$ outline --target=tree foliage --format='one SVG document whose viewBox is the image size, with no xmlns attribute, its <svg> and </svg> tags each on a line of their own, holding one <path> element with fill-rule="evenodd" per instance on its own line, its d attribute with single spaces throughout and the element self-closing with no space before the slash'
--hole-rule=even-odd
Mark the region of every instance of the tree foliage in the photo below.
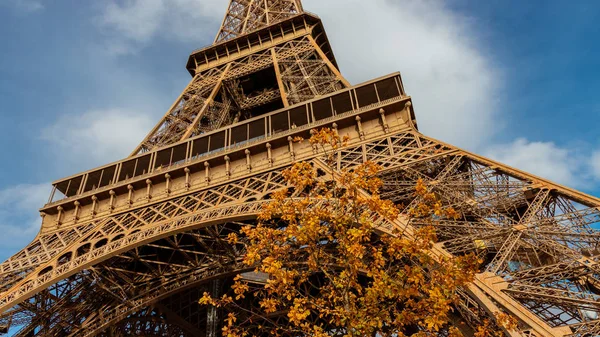
<svg viewBox="0 0 600 337">
<path fill-rule="evenodd" d="M 410 230 L 401 219 L 399 207 L 390 201 L 381 199 L 378 192 L 383 183 L 378 177 L 379 167 L 369 161 L 346 171 L 337 171 L 336 158 L 339 150 L 349 139 L 340 139 L 334 130 L 324 129 L 314 133 L 309 142 L 325 152 L 320 166 L 305 162 L 296 163 L 283 174 L 290 188 L 273 193 L 271 201 L 261 212 L 256 225 L 243 227 L 241 235 L 230 234 L 229 243 L 245 247 L 244 264 L 260 275 L 266 275 L 264 284 L 257 284 L 241 274 L 235 277 L 230 293 L 213 299 L 207 292 L 199 303 L 218 307 L 226 313 L 222 335 L 227 337 L 268 335 L 277 336 L 422 336 L 435 335 L 442 329 L 455 336 L 461 336 L 456 328 L 448 328 L 453 304 L 457 299 L 457 290 L 472 281 L 480 260 L 470 255 L 461 257 L 435 256 L 431 252 L 436 240 L 434 224 L 441 219 L 458 219 L 458 214 L 452 208 L 444 207 L 434 193 L 420 180 L 415 187 L 416 205 L 402 212 L 410 217 L 430 220 L 431 226 Z M 496 335 L 487 327 L 481 327 L 479 337 Z"/>
</svg>

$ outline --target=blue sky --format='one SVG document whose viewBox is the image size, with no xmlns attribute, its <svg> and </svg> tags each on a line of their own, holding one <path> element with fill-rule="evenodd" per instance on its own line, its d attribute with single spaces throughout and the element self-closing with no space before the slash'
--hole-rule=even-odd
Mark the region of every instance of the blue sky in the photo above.
<svg viewBox="0 0 600 337">
<path fill-rule="evenodd" d="M 304 0 L 305 9 L 322 16 L 342 71 L 353 84 L 396 71 L 402 72 L 406 89 L 413 97 L 421 132 L 596 195 L 600 193 L 600 137 L 596 131 L 600 120 L 600 42 L 600 1 L 571 1 L 567 7 L 563 1 L 371 0 Z M 0 154 L 3 158 L 0 179 L 0 258 L 4 260 L 32 239 L 39 229 L 40 219 L 36 211 L 47 200 L 50 181 L 126 156 L 165 112 L 190 79 L 184 65 L 190 51 L 212 43 L 227 5 L 227 0 L 132 0 L 82 1 L 0 0 Z"/>
</svg>

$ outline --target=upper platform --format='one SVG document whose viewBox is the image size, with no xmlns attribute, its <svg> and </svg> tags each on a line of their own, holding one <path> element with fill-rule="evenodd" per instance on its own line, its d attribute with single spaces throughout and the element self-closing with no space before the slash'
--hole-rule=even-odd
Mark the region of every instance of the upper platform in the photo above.
<svg viewBox="0 0 600 337">
<path fill-rule="evenodd" d="M 266 26 L 277 23 L 304 11 L 301 0 L 230 0 L 227 10 L 220 29 L 215 39 L 215 43 L 223 42 L 254 31 Z"/>
<path fill-rule="evenodd" d="M 299 37 L 308 34 L 312 36 L 329 60 L 339 69 L 321 20 L 317 15 L 307 12 L 303 12 L 280 22 L 265 27 L 210 46 L 193 51 L 189 57 L 186 67 L 189 73 L 193 76 L 202 71 L 230 62 L 235 59 L 255 53 L 260 49 L 265 49 L 274 46 L 292 38 Z"/>
</svg>

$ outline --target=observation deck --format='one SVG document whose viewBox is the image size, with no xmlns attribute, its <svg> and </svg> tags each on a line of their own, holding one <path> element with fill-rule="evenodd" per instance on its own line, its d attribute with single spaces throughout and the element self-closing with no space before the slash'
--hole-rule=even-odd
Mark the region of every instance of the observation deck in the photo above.
<svg viewBox="0 0 600 337">
<path fill-rule="evenodd" d="M 270 163 L 281 161 L 277 155 L 279 149 L 288 155 L 291 151 L 290 139 L 297 136 L 309 139 L 311 128 L 332 127 L 333 123 L 339 128 L 356 127 L 358 119 L 366 123 L 371 120 L 379 121 L 387 115 L 402 111 L 410 100 L 404 90 L 400 73 L 394 73 L 338 92 L 278 110 L 148 152 L 128 158 L 56 181 L 52 184 L 53 188 L 49 201 L 41 210 L 46 225 L 50 217 L 57 228 L 65 223 L 66 219 L 79 220 L 86 218 L 92 219 L 101 212 L 116 212 L 119 204 L 116 200 L 120 196 L 127 196 L 130 200 L 122 205 L 126 210 L 145 198 L 133 198 L 132 191 L 146 191 L 146 202 L 153 200 L 154 186 L 168 184 L 173 185 L 173 181 L 180 178 L 186 180 L 185 185 L 189 185 L 194 173 L 206 173 L 206 180 L 216 181 L 213 173 L 208 170 L 223 165 L 225 172 L 220 178 L 234 179 L 236 172 L 245 173 L 235 167 L 238 161 L 244 168 L 256 167 L 256 162 L 262 153 Z M 410 109 L 410 115 L 403 123 L 410 123 L 416 128 L 414 112 Z M 163 197 L 171 195 L 170 189 Z M 47 229 L 55 226 L 42 226 Z"/>
</svg>

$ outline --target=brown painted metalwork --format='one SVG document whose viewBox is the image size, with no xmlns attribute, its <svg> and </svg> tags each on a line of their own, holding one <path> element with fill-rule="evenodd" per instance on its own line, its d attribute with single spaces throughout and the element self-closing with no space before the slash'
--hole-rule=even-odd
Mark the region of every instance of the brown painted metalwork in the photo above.
<svg viewBox="0 0 600 337">
<path fill-rule="evenodd" d="M 290 141 L 295 136 L 309 137 L 312 129 L 327 126 L 352 139 L 336 158 L 339 171 L 369 160 L 382 166 L 383 196 L 405 205 L 413 203 L 413 187 L 419 178 L 429 183 L 444 203 L 462 214 L 458 220 L 440 222 L 437 229 L 440 241 L 432 253 L 437 256 L 474 252 L 486 262 L 472 285 L 462 291 L 454 319 L 465 334 L 500 310 L 511 314 L 519 320 L 519 331 L 506 331 L 509 336 L 592 336 L 600 334 L 599 233 L 592 229 L 600 220 L 599 199 L 446 144 L 419 133 L 410 97 L 405 93 L 400 74 L 392 74 L 353 87 L 341 76 L 318 17 L 303 11 L 299 0 L 232 0 L 214 45 L 191 54 L 187 67 L 194 78 L 159 123 L 127 159 L 56 181 L 49 202 L 41 208 L 42 228 L 35 240 L 0 266 L 0 335 L 10 329 L 17 336 L 110 336 L 133 335 L 182 336 L 217 336 L 221 313 L 196 304 L 202 292 L 226 292 L 234 275 L 246 272 L 240 262 L 244 247 L 228 243 L 226 236 L 253 222 L 272 192 L 286 186 L 280 172 L 297 161 L 308 161 L 320 168 L 323 154 L 309 144 Z M 376 221 L 381 232 L 400 227 L 408 237 L 414 229 L 427 224 L 403 215 L 395 221 Z"/>
</svg>

